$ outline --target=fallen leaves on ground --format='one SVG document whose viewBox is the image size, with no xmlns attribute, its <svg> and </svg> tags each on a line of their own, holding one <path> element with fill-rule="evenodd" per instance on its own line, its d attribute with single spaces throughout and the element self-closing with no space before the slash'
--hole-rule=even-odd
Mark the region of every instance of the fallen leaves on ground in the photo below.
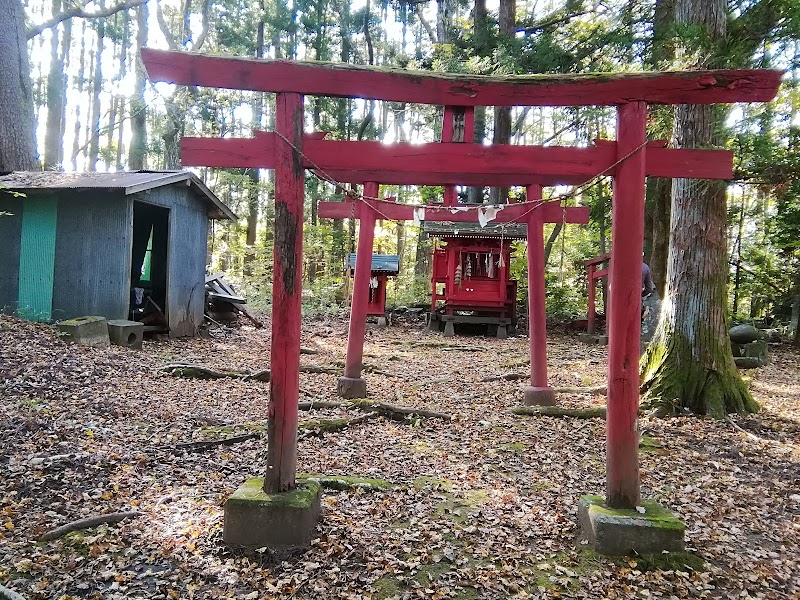
<svg viewBox="0 0 800 600">
<path fill-rule="evenodd" d="M 380 492 L 325 490 L 322 521 L 310 548 L 284 556 L 227 549 L 221 541 L 223 501 L 249 476 L 262 474 L 266 442 L 263 438 L 193 453 L 174 452 L 176 444 L 246 433 L 267 418 L 268 384 L 240 379 L 186 380 L 157 371 L 170 362 L 200 364 L 220 370 L 255 371 L 269 366 L 269 330 L 244 327 L 217 338 L 146 342 L 142 352 L 65 345 L 49 327 L 0 316 L 0 463 L 0 582 L 30 598 L 633 598 L 789 598 L 800 594 L 800 444 L 800 364 L 797 351 L 774 347 L 771 365 L 753 374 L 752 389 L 765 410 L 730 422 L 691 417 L 641 421 L 647 440 L 640 458 L 643 496 L 660 502 L 686 521 L 687 549 L 705 562 L 705 569 L 647 569 L 634 558 L 608 560 L 576 547 L 576 511 L 580 494 L 603 493 L 605 482 L 605 421 L 514 416 L 508 410 L 521 402 L 523 380 L 480 381 L 487 377 L 528 370 L 526 338 L 447 337 L 410 325 L 368 330 L 364 360 L 371 399 L 454 414 L 454 421 L 421 420 L 399 423 L 379 418 L 299 442 L 298 469 L 305 472 L 387 479 L 397 487 Z M 549 345 L 549 371 L 553 387 L 598 386 L 605 382 L 606 348 L 579 344 L 574 337 L 554 336 Z M 304 365 L 341 366 L 345 357 L 347 322 L 338 320 L 304 322 L 303 345 L 319 352 L 301 356 Z M 36 542 L 43 533 L 77 519 L 105 513 L 136 510 L 144 516 L 69 534 L 50 543 Z M 336 400 L 336 374 L 301 373 L 301 400 Z M 604 404 L 603 395 L 560 395 L 559 404 L 578 409 Z M 300 418 L 352 418 L 358 414 L 345 408 L 326 408 Z"/>
</svg>

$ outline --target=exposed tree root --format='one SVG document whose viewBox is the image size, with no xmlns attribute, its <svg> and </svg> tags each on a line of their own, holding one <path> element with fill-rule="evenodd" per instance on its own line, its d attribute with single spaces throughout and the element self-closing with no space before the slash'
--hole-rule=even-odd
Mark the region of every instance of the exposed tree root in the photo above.
<svg viewBox="0 0 800 600">
<path fill-rule="evenodd" d="M 518 415 L 529 416 L 542 416 L 572 418 L 582 419 L 599 418 L 606 419 L 606 407 L 597 407 L 582 409 L 574 409 L 556 406 L 544 406 L 526 407 L 514 407 L 511 412 Z"/>
<path fill-rule="evenodd" d="M 607 385 L 600 385 L 602 386 L 582 387 L 565 387 L 553 388 L 554 393 L 575 394 L 588 394 L 607 395 Z"/>
<path fill-rule="evenodd" d="M 679 413 L 684 409 L 696 414 L 703 414 L 722 419 L 729 413 L 753 413 L 759 411 L 759 405 L 752 397 L 733 362 L 729 347 L 718 347 L 715 355 L 709 358 L 710 366 L 698 361 L 693 355 L 689 340 L 676 333 L 665 335 L 660 329 L 642 359 L 642 380 L 643 400 L 659 416 Z M 707 340 L 707 345 L 713 345 Z"/>
<path fill-rule="evenodd" d="M 213 440 L 207 440 L 192 442 L 181 443 L 176 445 L 173 450 L 176 452 L 181 451 L 194 452 L 201 451 L 224 445 L 232 445 L 252 439 L 260 438 L 262 434 L 258 432 L 251 433 Z"/>
<path fill-rule="evenodd" d="M 513 373 L 508 373 L 499 375 L 495 375 L 484 377 L 479 381 L 484 382 L 491 382 L 505 380 L 512 381 L 517 380 L 524 379 L 530 376 L 529 374 L 525 373 L 515 373 L 511 372 Z"/>
<path fill-rule="evenodd" d="M 253 380 L 264 382 L 269 382 L 271 374 L 268 369 L 257 371 L 252 373 L 241 371 L 228 371 L 212 369 L 201 365 L 178 363 L 172 363 L 159 368 L 158 371 L 163 371 L 175 376 L 198 379 L 210 379 L 231 378 L 242 379 L 246 381 Z M 339 372 L 339 368 L 328 366 L 306 365 L 300 365 L 300 372 L 309 373 L 318 373 L 335 374 Z"/>
<path fill-rule="evenodd" d="M 302 402 L 298 403 L 298 410 L 309 410 L 327 408 L 336 408 L 355 409 L 378 414 L 392 420 L 402 421 L 410 417 L 433 418 L 447 420 L 452 420 L 452 415 L 438 412 L 377 402 L 367 399 L 356 399 L 345 402 L 329 401 L 318 401 Z M 398 395 L 398 400 L 402 402 L 402 395 Z"/>
<path fill-rule="evenodd" d="M 0 600 L 25 600 L 24 597 L 17 593 L 2 585 L 0 585 Z"/>
<path fill-rule="evenodd" d="M 124 512 L 118 512 L 99 515 L 94 516 L 74 521 L 54 529 L 42 535 L 39 539 L 41 541 L 49 541 L 57 539 L 71 532 L 95 527 L 104 524 L 115 524 L 127 519 L 143 515 L 141 511 L 128 511 Z"/>
</svg>

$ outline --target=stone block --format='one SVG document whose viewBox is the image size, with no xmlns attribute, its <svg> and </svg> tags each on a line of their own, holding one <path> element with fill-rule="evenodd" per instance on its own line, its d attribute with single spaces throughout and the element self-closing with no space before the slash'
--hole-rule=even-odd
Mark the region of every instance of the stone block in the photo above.
<svg viewBox="0 0 800 600">
<path fill-rule="evenodd" d="M 100 316 L 85 316 L 59 322 L 56 326 L 63 340 L 82 345 L 94 347 L 108 347 L 110 343 L 109 338 L 108 326 L 105 318 Z"/>
<path fill-rule="evenodd" d="M 730 328 L 729 335 L 732 342 L 739 344 L 746 344 L 754 341 L 758 339 L 759 332 L 753 325 L 747 324 L 740 324 Z"/>
<path fill-rule="evenodd" d="M 266 494 L 263 489 L 264 478 L 251 478 L 241 485 L 225 503 L 223 537 L 224 543 L 232 546 L 254 548 L 266 547 L 276 550 L 307 546 L 314 537 L 314 532 L 320 516 L 320 503 L 321 487 L 319 483 L 312 481 L 303 481 L 292 491 L 274 494 Z"/>
<path fill-rule="evenodd" d="M 524 404 L 527 406 L 556 406 L 556 395 L 552 388 L 548 387 L 537 387 L 527 386 L 524 390 Z"/>
<path fill-rule="evenodd" d="M 683 551 L 685 525 L 681 520 L 655 502 L 644 500 L 640 503 L 645 513 L 630 509 L 610 509 L 605 506 L 603 498 L 599 496 L 582 496 L 579 502 L 578 516 L 579 522 L 579 542 L 588 542 L 589 547 L 599 553 L 609 555 L 625 555 L 635 552 L 639 554 L 659 554 L 664 551 Z"/>
<path fill-rule="evenodd" d="M 108 333 L 111 344 L 117 345 L 132 349 L 141 349 L 143 338 L 143 324 L 139 322 L 126 320 L 108 320 Z"/>
<path fill-rule="evenodd" d="M 365 398 L 367 397 L 366 381 L 362 378 L 350 378 L 342 376 L 338 379 L 337 386 L 337 393 L 340 397 L 348 399 Z"/>
<path fill-rule="evenodd" d="M 578 335 L 578 339 L 584 343 L 591 344 L 608 345 L 608 336 L 595 334 L 582 333 Z"/>
</svg>

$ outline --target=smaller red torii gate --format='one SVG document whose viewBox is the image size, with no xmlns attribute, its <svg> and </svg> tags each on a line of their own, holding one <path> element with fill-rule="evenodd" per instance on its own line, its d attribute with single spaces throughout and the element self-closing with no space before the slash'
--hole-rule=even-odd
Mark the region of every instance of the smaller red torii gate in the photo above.
<svg viewBox="0 0 800 600">
<path fill-rule="evenodd" d="M 478 222 L 478 211 L 499 208 L 481 205 L 473 206 L 451 204 L 445 205 L 407 205 L 377 200 L 379 193 L 378 183 L 365 183 L 364 198 L 342 202 L 319 202 L 317 215 L 323 218 L 355 218 L 360 220 L 357 254 L 348 338 L 347 354 L 343 376 L 338 380 L 337 393 L 344 398 L 362 398 L 367 396 L 366 383 L 362 376 L 363 350 L 367 315 L 369 266 L 373 249 L 374 227 L 378 218 L 397 221 L 422 220 L 440 222 Z M 541 185 L 533 184 L 527 187 L 528 202 L 502 205 L 493 219 L 492 223 L 525 223 L 528 228 L 529 327 L 530 333 L 531 384 L 525 391 L 526 404 L 553 404 L 556 398 L 548 384 L 546 347 L 543 224 L 556 222 L 586 224 L 589 220 L 589 207 L 563 207 L 557 202 L 541 202 Z"/>
</svg>

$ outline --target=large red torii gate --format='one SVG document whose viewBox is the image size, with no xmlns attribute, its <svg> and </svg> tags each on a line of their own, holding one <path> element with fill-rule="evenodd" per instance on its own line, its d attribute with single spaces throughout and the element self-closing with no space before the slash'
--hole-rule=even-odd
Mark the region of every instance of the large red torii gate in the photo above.
<svg viewBox="0 0 800 600">
<path fill-rule="evenodd" d="M 144 49 L 141 54 L 151 80 L 277 93 L 275 133 L 258 133 L 253 140 L 186 140 L 183 146 L 186 163 L 276 168 L 276 202 L 268 456 L 264 490 L 271 494 L 295 488 L 297 413 L 299 378 L 300 309 L 304 168 L 318 169 L 336 180 L 368 183 L 362 207 L 378 196 L 378 184 L 524 185 L 535 194 L 535 186 L 585 181 L 603 172 L 614 176 L 612 216 L 613 259 L 609 279 L 611 289 L 607 413 L 607 506 L 630 509 L 639 505 L 638 434 L 640 299 L 644 212 L 644 176 L 729 178 L 731 155 L 720 151 L 675 150 L 647 144 L 646 137 L 647 104 L 702 104 L 768 101 L 775 96 L 781 77 L 780 71 L 752 70 L 552 76 L 484 77 L 384 70 L 346 65 L 227 58 Z M 604 105 L 617 107 L 617 139 L 588 148 L 550 148 L 469 144 L 454 142 L 428 145 L 396 144 L 388 147 L 374 142 L 344 142 L 321 139 L 321 135 L 303 136 L 303 94 L 436 104 L 448 107 L 501 106 L 575 106 Z"/>
</svg>

